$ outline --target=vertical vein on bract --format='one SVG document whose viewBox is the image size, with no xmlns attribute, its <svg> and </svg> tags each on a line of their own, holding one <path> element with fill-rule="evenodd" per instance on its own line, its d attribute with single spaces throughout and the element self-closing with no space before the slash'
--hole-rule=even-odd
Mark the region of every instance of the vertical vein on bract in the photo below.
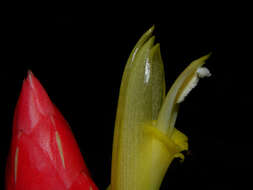
<svg viewBox="0 0 253 190">
<path fill-rule="evenodd" d="M 16 185 L 17 176 L 18 166 L 18 159 L 19 151 L 19 147 L 17 147 L 16 150 L 15 154 L 14 167 L 14 181 Z"/>
<path fill-rule="evenodd" d="M 61 141 L 60 137 L 57 131 L 56 132 L 55 136 L 56 134 L 56 140 L 59 151 L 63 166 L 65 169 L 65 164 L 63 152 Z"/>
</svg>

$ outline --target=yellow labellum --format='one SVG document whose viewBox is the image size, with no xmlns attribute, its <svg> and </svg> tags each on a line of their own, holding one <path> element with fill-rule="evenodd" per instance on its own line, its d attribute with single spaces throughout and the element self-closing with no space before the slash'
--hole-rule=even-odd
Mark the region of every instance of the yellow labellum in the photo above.
<svg viewBox="0 0 253 190">
<path fill-rule="evenodd" d="M 183 159 L 184 157 L 181 152 L 188 149 L 187 137 L 182 133 L 174 128 L 178 110 L 179 103 L 183 101 L 185 97 L 196 84 L 198 82 L 198 78 L 210 75 L 207 69 L 201 67 L 209 56 L 205 56 L 191 63 L 179 77 L 172 86 L 165 98 L 165 80 L 163 64 L 160 52 L 160 48 L 159 44 L 154 44 L 155 37 L 151 35 L 155 27 L 151 27 L 139 40 L 131 53 L 126 65 L 122 79 L 119 98 L 114 134 L 112 161 L 111 184 L 108 189 L 113 190 L 158 190 L 170 163 L 177 157 Z"/>
</svg>

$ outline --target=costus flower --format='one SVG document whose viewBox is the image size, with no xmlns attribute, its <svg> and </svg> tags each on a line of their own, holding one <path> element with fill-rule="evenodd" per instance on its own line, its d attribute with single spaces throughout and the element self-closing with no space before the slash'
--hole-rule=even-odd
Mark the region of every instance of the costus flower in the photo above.
<svg viewBox="0 0 253 190">
<path fill-rule="evenodd" d="M 112 162 L 111 181 L 110 190 L 158 190 L 169 166 L 173 159 L 178 157 L 182 159 L 185 158 L 181 151 L 188 150 L 188 137 L 174 127 L 178 113 L 179 105 L 193 88 L 197 85 L 199 79 L 210 75 L 209 69 L 202 67 L 210 55 L 204 56 L 194 61 L 181 73 L 165 96 L 165 80 L 163 64 L 160 52 L 160 45 L 154 43 L 155 37 L 151 35 L 155 27 L 151 27 L 140 39 L 132 51 L 125 67 L 121 84 L 114 132 Z"/>
<path fill-rule="evenodd" d="M 37 79 L 31 72 L 28 72 L 28 77 L 24 80 L 21 92 L 15 111 L 13 125 L 12 140 L 6 168 L 6 190 L 97 190 L 96 186 L 93 182 L 84 161 L 70 127 L 67 122 L 57 108 L 50 100 L 46 92 Z"/>
</svg>

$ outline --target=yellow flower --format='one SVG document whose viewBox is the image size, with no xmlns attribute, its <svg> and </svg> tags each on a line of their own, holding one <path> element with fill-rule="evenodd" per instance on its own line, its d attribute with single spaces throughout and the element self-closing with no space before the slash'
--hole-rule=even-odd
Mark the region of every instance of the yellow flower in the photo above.
<svg viewBox="0 0 253 190">
<path fill-rule="evenodd" d="M 187 137 L 174 127 L 178 111 L 179 105 L 187 95 L 196 85 L 199 79 L 206 76 L 210 76 L 208 69 L 202 67 L 209 55 L 204 56 L 192 62 L 179 76 L 165 97 L 165 80 L 163 64 L 160 53 L 160 48 L 159 44 L 154 44 L 155 38 L 152 34 L 155 27 L 152 27 L 141 37 L 132 51 L 126 65 L 122 79 L 121 85 L 114 133 L 112 161 L 111 181 L 110 190 L 158 190 L 160 186 L 168 167 L 175 157 L 185 158 L 181 152 L 188 149 Z"/>
</svg>

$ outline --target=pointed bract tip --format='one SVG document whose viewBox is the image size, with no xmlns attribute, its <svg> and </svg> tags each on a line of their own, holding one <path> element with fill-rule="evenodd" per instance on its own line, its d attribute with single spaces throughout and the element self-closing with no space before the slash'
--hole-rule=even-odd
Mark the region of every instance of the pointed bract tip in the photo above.
<svg viewBox="0 0 253 190">
<path fill-rule="evenodd" d="M 26 80 L 32 81 L 32 79 L 34 76 L 31 70 L 29 69 L 27 72 L 27 76 Z"/>
<path fill-rule="evenodd" d="M 39 81 L 34 75 L 31 70 L 28 70 L 28 72 L 26 80 L 30 87 L 34 98 L 33 100 L 34 100 L 37 106 L 38 111 L 42 114 L 44 115 L 47 114 L 51 114 L 53 111 L 53 105 L 46 91 L 43 87 Z"/>
<path fill-rule="evenodd" d="M 210 56 L 213 54 L 211 52 L 209 53 L 208 54 L 203 56 L 196 60 L 200 61 L 204 61 L 203 62 L 210 58 Z"/>
<path fill-rule="evenodd" d="M 211 57 L 212 53 L 213 52 L 210 52 L 206 55 L 202 57 L 205 57 L 205 60 L 209 59 Z"/>
<path fill-rule="evenodd" d="M 55 109 L 53 104 L 52 103 L 45 90 L 42 86 L 38 80 L 30 70 L 29 69 L 27 76 L 23 82 L 23 83 L 21 91 L 16 108 L 15 107 L 14 126 L 14 131 L 15 131 L 17 127 L 19 131 L 20 130 L 24 131 L 28 133 L 35 127 L 40 119 L 44 116 L 53 114 Z"/>
<path fill-rule="evenodd" d="M 149 31 L 152 32 L 154 31 L 155 27 L 154 23 L 150 28 Z"/>
<path fill-rule="evenodd" d="M 29 84 L 30 84 L 32 88 L 34 88 L 33 84 L 35 83 L 33 82 L 35 78 L 36 79 L 37 79 L 34 75 L 31 70 L 28 70 L 27 73 L 26 82 L 27 80 Z"/>
<path fill-rule="evenodd" d="M 160 43 L 156 43 L 152 48 L 151 51 L 154 52 L 160 52 Z"/>
<path fill-rule="evenodd" d="M 155 27 L 153 24 L 152 27 L 151 27 L 142 35 L 146 37 L 144 37 L 145 39 L 145 41 L 152 36 L 152 35 L 154 31 Z M 141 40 L 141 39 L 140 38 L 140 40 Z"/>
<path fill-rule="evenodd" d="M 29 69 L 28 68 L 27 75 L 27 76 L 32 75 L 33 75 L 32 71 Z"/>
</svg>

